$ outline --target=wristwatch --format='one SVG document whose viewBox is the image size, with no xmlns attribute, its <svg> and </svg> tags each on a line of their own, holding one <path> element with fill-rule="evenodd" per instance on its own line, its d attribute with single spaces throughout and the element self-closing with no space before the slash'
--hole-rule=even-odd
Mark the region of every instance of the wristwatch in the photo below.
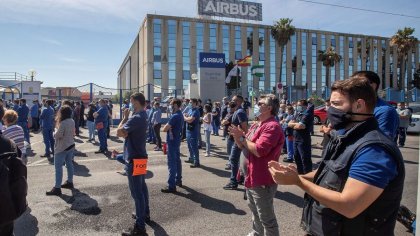
<svg viewBox="0 0 420 236">
<path fill-rule="evenodd" d="M 245 137 L 243 136 L 240 137 L 240 142 L 244 142 L 245 141 Z"/>
</svg>

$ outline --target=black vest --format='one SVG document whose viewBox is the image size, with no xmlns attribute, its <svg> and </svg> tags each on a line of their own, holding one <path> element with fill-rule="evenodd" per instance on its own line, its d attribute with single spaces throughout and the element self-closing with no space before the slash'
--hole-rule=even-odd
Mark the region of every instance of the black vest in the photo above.
<svg viewBox="0 0 420 236">
<path fill-rule="evenodd" d="M 301 225 L 308 234 L 315 235 L 377 235 L 379 236 L 394 235 L 394 229 L 402 195 L 404 182 L 405 172 L 403 159 L 401 153 L 396 145 L 379 130 L 377 122 L 373 117 L 367 120 L 358 124 L 349 130 L 343 135 L 332 132 L 331 139 L 323 153 L 323 159 L 315 175 L 314 182 L 318 185 L 338 192 L 342 192 L 346 182 L 353 159 L 362 148 L 372 144 L 379 145 L 385 149 L 394 159 L 397 164 L 397 170 L 398 174 L 388 185 L 383 192 L 368 208 L 353 219 L 349 219 L 335 211 L 321 204 L 310 196 L 305 194 L 302 220 Z"/>
</svg>

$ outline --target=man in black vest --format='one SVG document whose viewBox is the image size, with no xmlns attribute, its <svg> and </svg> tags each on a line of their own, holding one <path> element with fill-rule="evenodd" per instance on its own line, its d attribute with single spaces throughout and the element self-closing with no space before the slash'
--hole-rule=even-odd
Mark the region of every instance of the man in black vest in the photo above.
<svg viewBox="0 0 420 236">
<path fill-rule="evenodd" d="M 274 162 L 269 162 L 269 169 L 275 182 L 282 185 L 296 185 L 306 192 L 302 220 L 301 224 L 308 235 L 394 235 L 394 230 L 403 190 L 405 171 L 402 156 L 397 146 L 379 130 L 378 124 L 373 115 L 374 108 L 376 103 L 376 96 L 367 79 L 351 78 L 346 80 L 337 81 L 333 84 L 330 101 L 331 105 L 327 112 L 331 124 L 334 129 L 331 133 L 331 139 L 323 153 L 323 160 L 317 170 L 304 175 L 298 175 L 296 168 L 291 165 L 287 166 Z"/>
</svg>

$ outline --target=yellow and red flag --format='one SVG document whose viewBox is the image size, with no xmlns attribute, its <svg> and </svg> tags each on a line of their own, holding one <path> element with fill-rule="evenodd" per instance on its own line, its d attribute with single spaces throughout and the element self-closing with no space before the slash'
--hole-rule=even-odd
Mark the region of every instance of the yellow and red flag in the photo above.
<svg viewBox="0 0 420 236">
<path fill-rule="evenodd" d="M 250 55 L 251 56 L 246 56 L 246 57 L 242 59 L 237 61 L 237 65 L 243 67 L 250 66 L 252 62 L 252 56 Z"/>
</svg>

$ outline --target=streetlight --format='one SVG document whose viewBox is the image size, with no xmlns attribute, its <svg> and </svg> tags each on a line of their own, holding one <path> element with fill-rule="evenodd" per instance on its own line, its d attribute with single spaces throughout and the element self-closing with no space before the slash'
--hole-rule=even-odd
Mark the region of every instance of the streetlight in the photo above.
<svg viewBox="0 0 420 236">
<path fill-rule="evenodd" d="M 33 81 L 33 80 L 36 75 L 36 71 L 34 69 L 30 69 L 29 72 L 29 76 L 31 77 L 31 81 Z"/>
</svg>

